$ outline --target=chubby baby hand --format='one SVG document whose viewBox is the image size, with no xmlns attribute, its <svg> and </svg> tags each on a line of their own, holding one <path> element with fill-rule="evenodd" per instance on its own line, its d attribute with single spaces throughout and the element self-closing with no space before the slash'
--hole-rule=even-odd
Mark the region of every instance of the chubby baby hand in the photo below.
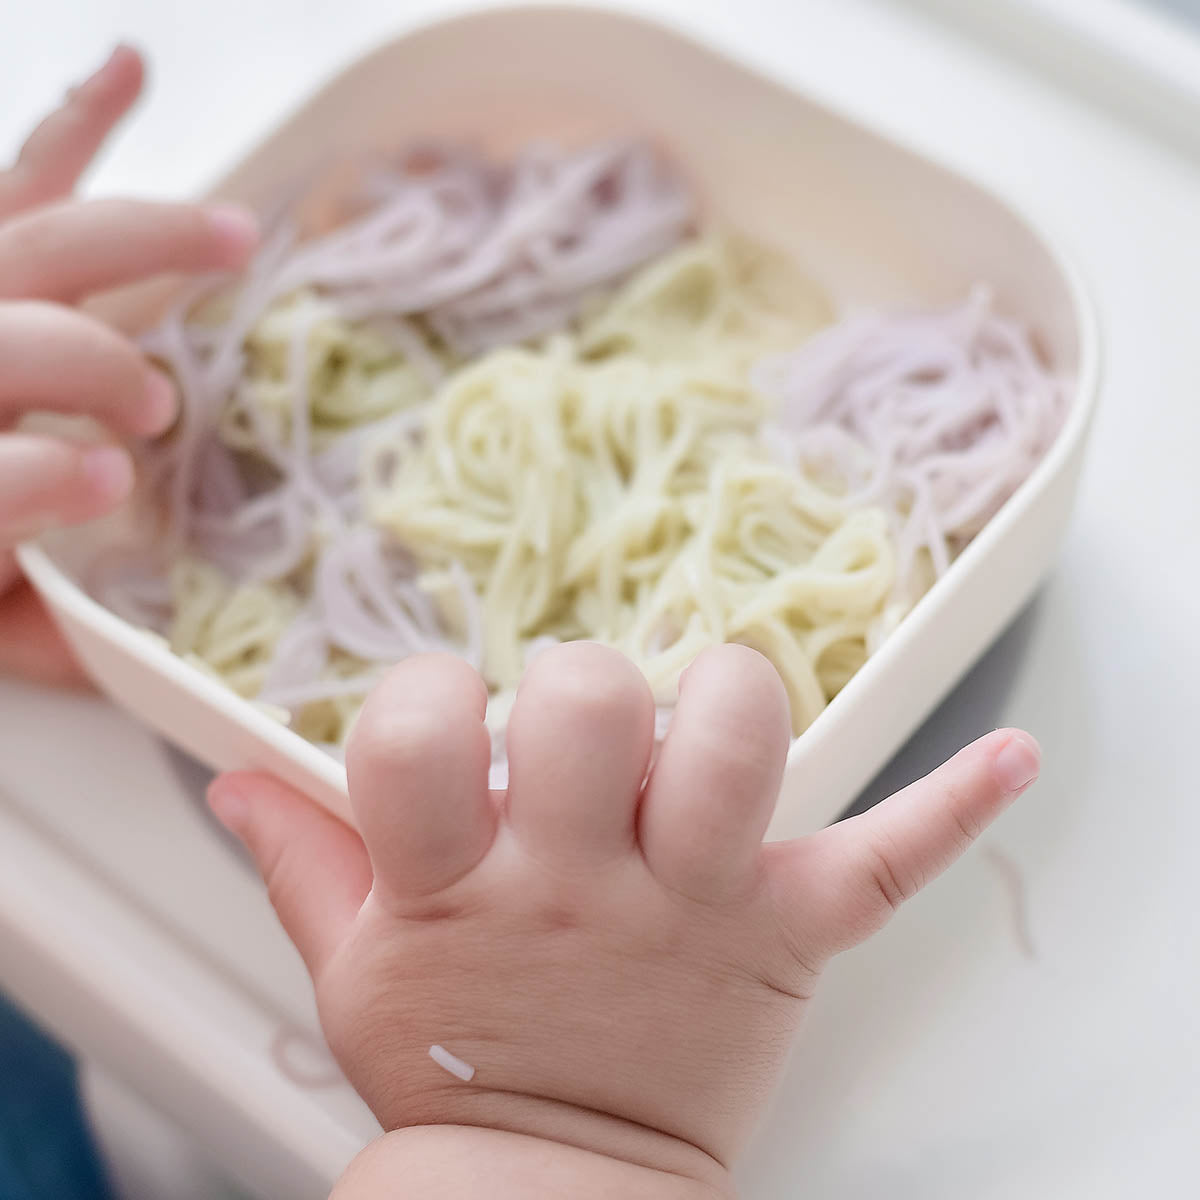
<svg viewBox="0 0 1200 1200">
<path fill-rule="evenodd" d="M 175 420 L 177 401 L 172 382 L 147 362 L 132 341 L 74 307 L 94 294 L 160 274 L 236 270 L 245 264 L 258 238 L 251 216 L 228 208 L 115 199 L 77 201 L 70 198 L 79 177 L 141 88 L 144 66 L 135 51 L 120 46 L 103 67 L 69 94 L 62 107 L 36 127 L 11 169 L 0 173 L 0 669 L 51 682 L 71 682 L 77 675 L 67 650 L 19 574 L 11 549 L 17 542 L 57 524 L 85 521 L 109 512 L 125 498 L 133 484 L 132 458 L 117 439 L 152 437 L 165 431 Z M 84 443 L 19 429 L 22 418 L 38 410 L 89 416 L 108 430 L 108 441 Z"/>
<path fill-rule="evenodd" d="M 361 837 L 297 793 L 265 777 L 238 773 L 218 779 L 210 792 L 213 809 L 249 846 L 267 882 L 275 908 L 312 974 L 326 1036 L 343 1069 L 387 1130 L 471 1127 L 551 1143 L 700 1187 L 705 1194 L 728 1194 L 728 1169 L 765 1101 L 825 962 L 878 930 L 901 903 L 949 865 L 1038 772 L 1039 749 L 1027 734 L 1005 729 L 982 738 L 932 774 L 865 814 L 796 841 L 763 844 L 789 746 L 788 702 L 768 661 L 739 645 L 710 649 L 684 674 L 673 722 L 652 767 L 654 704 L 644 678 L 621 654 L 595 644 L 574 642 L 536 657 L 518 693 L 508 729 L 509 788 L 489 794 L 485 685 L 463 661 L 434 655 L 401 662 L 371 696 L 348 745 L 349 794 Z M 629 1179 L 611 1194 L 643 1195 Z"/>
</svg>

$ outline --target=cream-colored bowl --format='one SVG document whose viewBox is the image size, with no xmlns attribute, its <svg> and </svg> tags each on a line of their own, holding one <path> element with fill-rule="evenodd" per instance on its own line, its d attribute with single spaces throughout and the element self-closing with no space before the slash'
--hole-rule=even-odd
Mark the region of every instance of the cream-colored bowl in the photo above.
<svg viewBox="0 0 1200 1200">
<path fill-rule="evenodd" d="M 612 134 L 646 134 L 668 147 L 697 185 L 709 216 L 787 250 L 843 303 L 892 305 L 954 302 L 979 280 L 993 285 L 1000 308 L 1029 321 L 1056 368 L 1076 380 L 1069 416 L 1055 444 L 1031 476 L 793 747 L 771 836 L 792 836 L 835 818 L 1024 605 L 1050 564 L 1073 500 L 1098 386 L 1098 333 L 1093 308 L 1074 269 L 1045 234 L 989 192 L 666 28 L 631 17 L 570 9 L 511 9 L 461 17 L 405 36 L 353 65 L 321 91 L 228 177 L 215 194 L 267 209 L 282 184 L 334 157 L 430 136 L 469 140 L 502 154 L 535 137 L 571 142 Z M 277 774 L 349 820 L 344 771 L 340 764 L 91 600 L 71 577 L 72 548 L 98 536 L 94 528 L 21 547 L 19 560 L 95 682 L 119 704 L 214 769 L 259 768 Z M 125 326 L 138 320 L 131 301 L 112 318 Z"/>
</svg>

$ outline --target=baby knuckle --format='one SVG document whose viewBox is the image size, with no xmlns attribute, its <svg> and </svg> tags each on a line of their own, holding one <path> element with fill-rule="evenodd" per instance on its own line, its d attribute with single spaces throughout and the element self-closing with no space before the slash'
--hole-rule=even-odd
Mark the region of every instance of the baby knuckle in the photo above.
<svg viewBox="0 0 1200 1200">
<path fill-rule="evenodd" d="M 404 767 L 423 759 L 431 747 L 454 733 L 441 715 L 426 708 L 406 707 L 402 709 L 381 705 L 367 705 L 351 733 L 347 753 L 350 767 L 382 763 Z"/>
<path fill-rule="evenodd" d="M 647 684 L 634 664 L 616 650 L 595 643 L 579 642 L 565 645 L 540 655 L 531 669 L 529 683 L 538 693 L 545 704 L 559 711 L 565 710 L 604 714 L 636 707 L 653 708 L 653 703 Z"/>
<path fill-rule="evenodd" d="M 886 915 L 894 913 L 920 890 L 920 880 L 899 868 L 897 856 L 891 848 L 873 844 L 867 847 L 864 880 L 878 907 L 882 908 Z"/>
</svg>

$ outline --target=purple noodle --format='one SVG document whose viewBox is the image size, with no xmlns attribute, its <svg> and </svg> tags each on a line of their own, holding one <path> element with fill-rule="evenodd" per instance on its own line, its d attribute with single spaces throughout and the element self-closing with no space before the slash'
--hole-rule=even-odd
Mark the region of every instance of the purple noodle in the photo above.
<svg viewBox="0 0 1200 1200">
<path fill-rule="evenodd" d="M 764 434 L 775 450 L 794 464 L 833 473 L 845 485 L 847 506 L 881 504 L 892 514 L 898 551 L 898 592 L 909 586 L 919 551 L 927 550 L 937 576 L 946 570 L 954 553 L 977 533 L 1034 468 L 1055 437 L 1066 411 L 1066 388 L 1039 361 L 1026 330 L 993 312 L 986 290 L 976 289 L 963 304 L 942 311 L 857 317 L 830 328 L 799 349 L 757 364 L 754 383 L 778 401 L 774 422 Z"/>
</svg>

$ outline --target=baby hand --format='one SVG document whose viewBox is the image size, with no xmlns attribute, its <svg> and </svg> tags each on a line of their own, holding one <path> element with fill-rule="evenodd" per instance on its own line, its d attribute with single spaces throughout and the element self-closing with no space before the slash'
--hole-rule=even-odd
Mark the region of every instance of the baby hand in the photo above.
<svg viewBox="0 0 1200 1200">
<path fill-rule="evenodd" d="M 175 418 L 176 398 L 172 382 L 149 365 L 132 342 L 72 306 L 90 295 L 162 273 L 234 270 L 244 265 L 257 239 L 250 216 L 230 209 L 117 200 L 79 202 L 68 199 L 78 179 L 118 119 L 128 110 L 140 91 L 144 69 L 137 53 L 121 46 L 98 72 L 69 94 L 65 104 L 34 130 L 13 167 L 0 175 L 0 668 L 48 681 L 67 681 L 75 675 L 69 655 L 36 600 L 21 582 L 11 550 L 17 542 L 54 524 L 80 522 L 103 515 L 124 500 L 133 483 L 130 454 L 116 444 L 83 444 L 14 429 L 25 414 L 44 410 L 96 418 L 115 435 L 148 437 L 164 432 Z"/>
<path fill-rule="evenodd" d="M 700 1194 L 729 1194 L 727 1171 L 767 1097 L 824 963 L 879 929 L 899 905 L 945 868 L 1036 775 L 1040 753 L 1029 735 L 1007 729 L 982 738 L 934 773 L 865 814 L 796 841 L 763 845 L 790 741 L 783 685 L 765 659 L 738 645 L 709 650 L 685 673 L 672 726 L 647 779 L 655 722 L 651 693 L 637 670 L 614 650 L 575 642 L 537 656 L 520 689 L 508 729 L 508 794 L 488 794 L 484 685 L 464 662 L 442 656 L 401 663 L 369 698 L 348 747 L 350 795 L 361 838 L 295 792 L 263 776 L 229 774 L 212 785 L 211 806 L 256 857 L 281 920 L 309 966 L 330 1047 L 386 1130 L 406 1129 L 402 1137 L 512 1135 L 698 1187 Z M 568 1173 L 562 1186 L 511 1194 L 692 1195 L 613 1179 L 612 1190 L 575 1188 Z M 441 1067 L 429 1053 L 440 1045 L 474 1071 L 465 1081 Z M 455 1195 L 452 1146 L 428 1169 Z M 508 1196 L 496 1179 L 487 1195 Z"/>
</svg>

